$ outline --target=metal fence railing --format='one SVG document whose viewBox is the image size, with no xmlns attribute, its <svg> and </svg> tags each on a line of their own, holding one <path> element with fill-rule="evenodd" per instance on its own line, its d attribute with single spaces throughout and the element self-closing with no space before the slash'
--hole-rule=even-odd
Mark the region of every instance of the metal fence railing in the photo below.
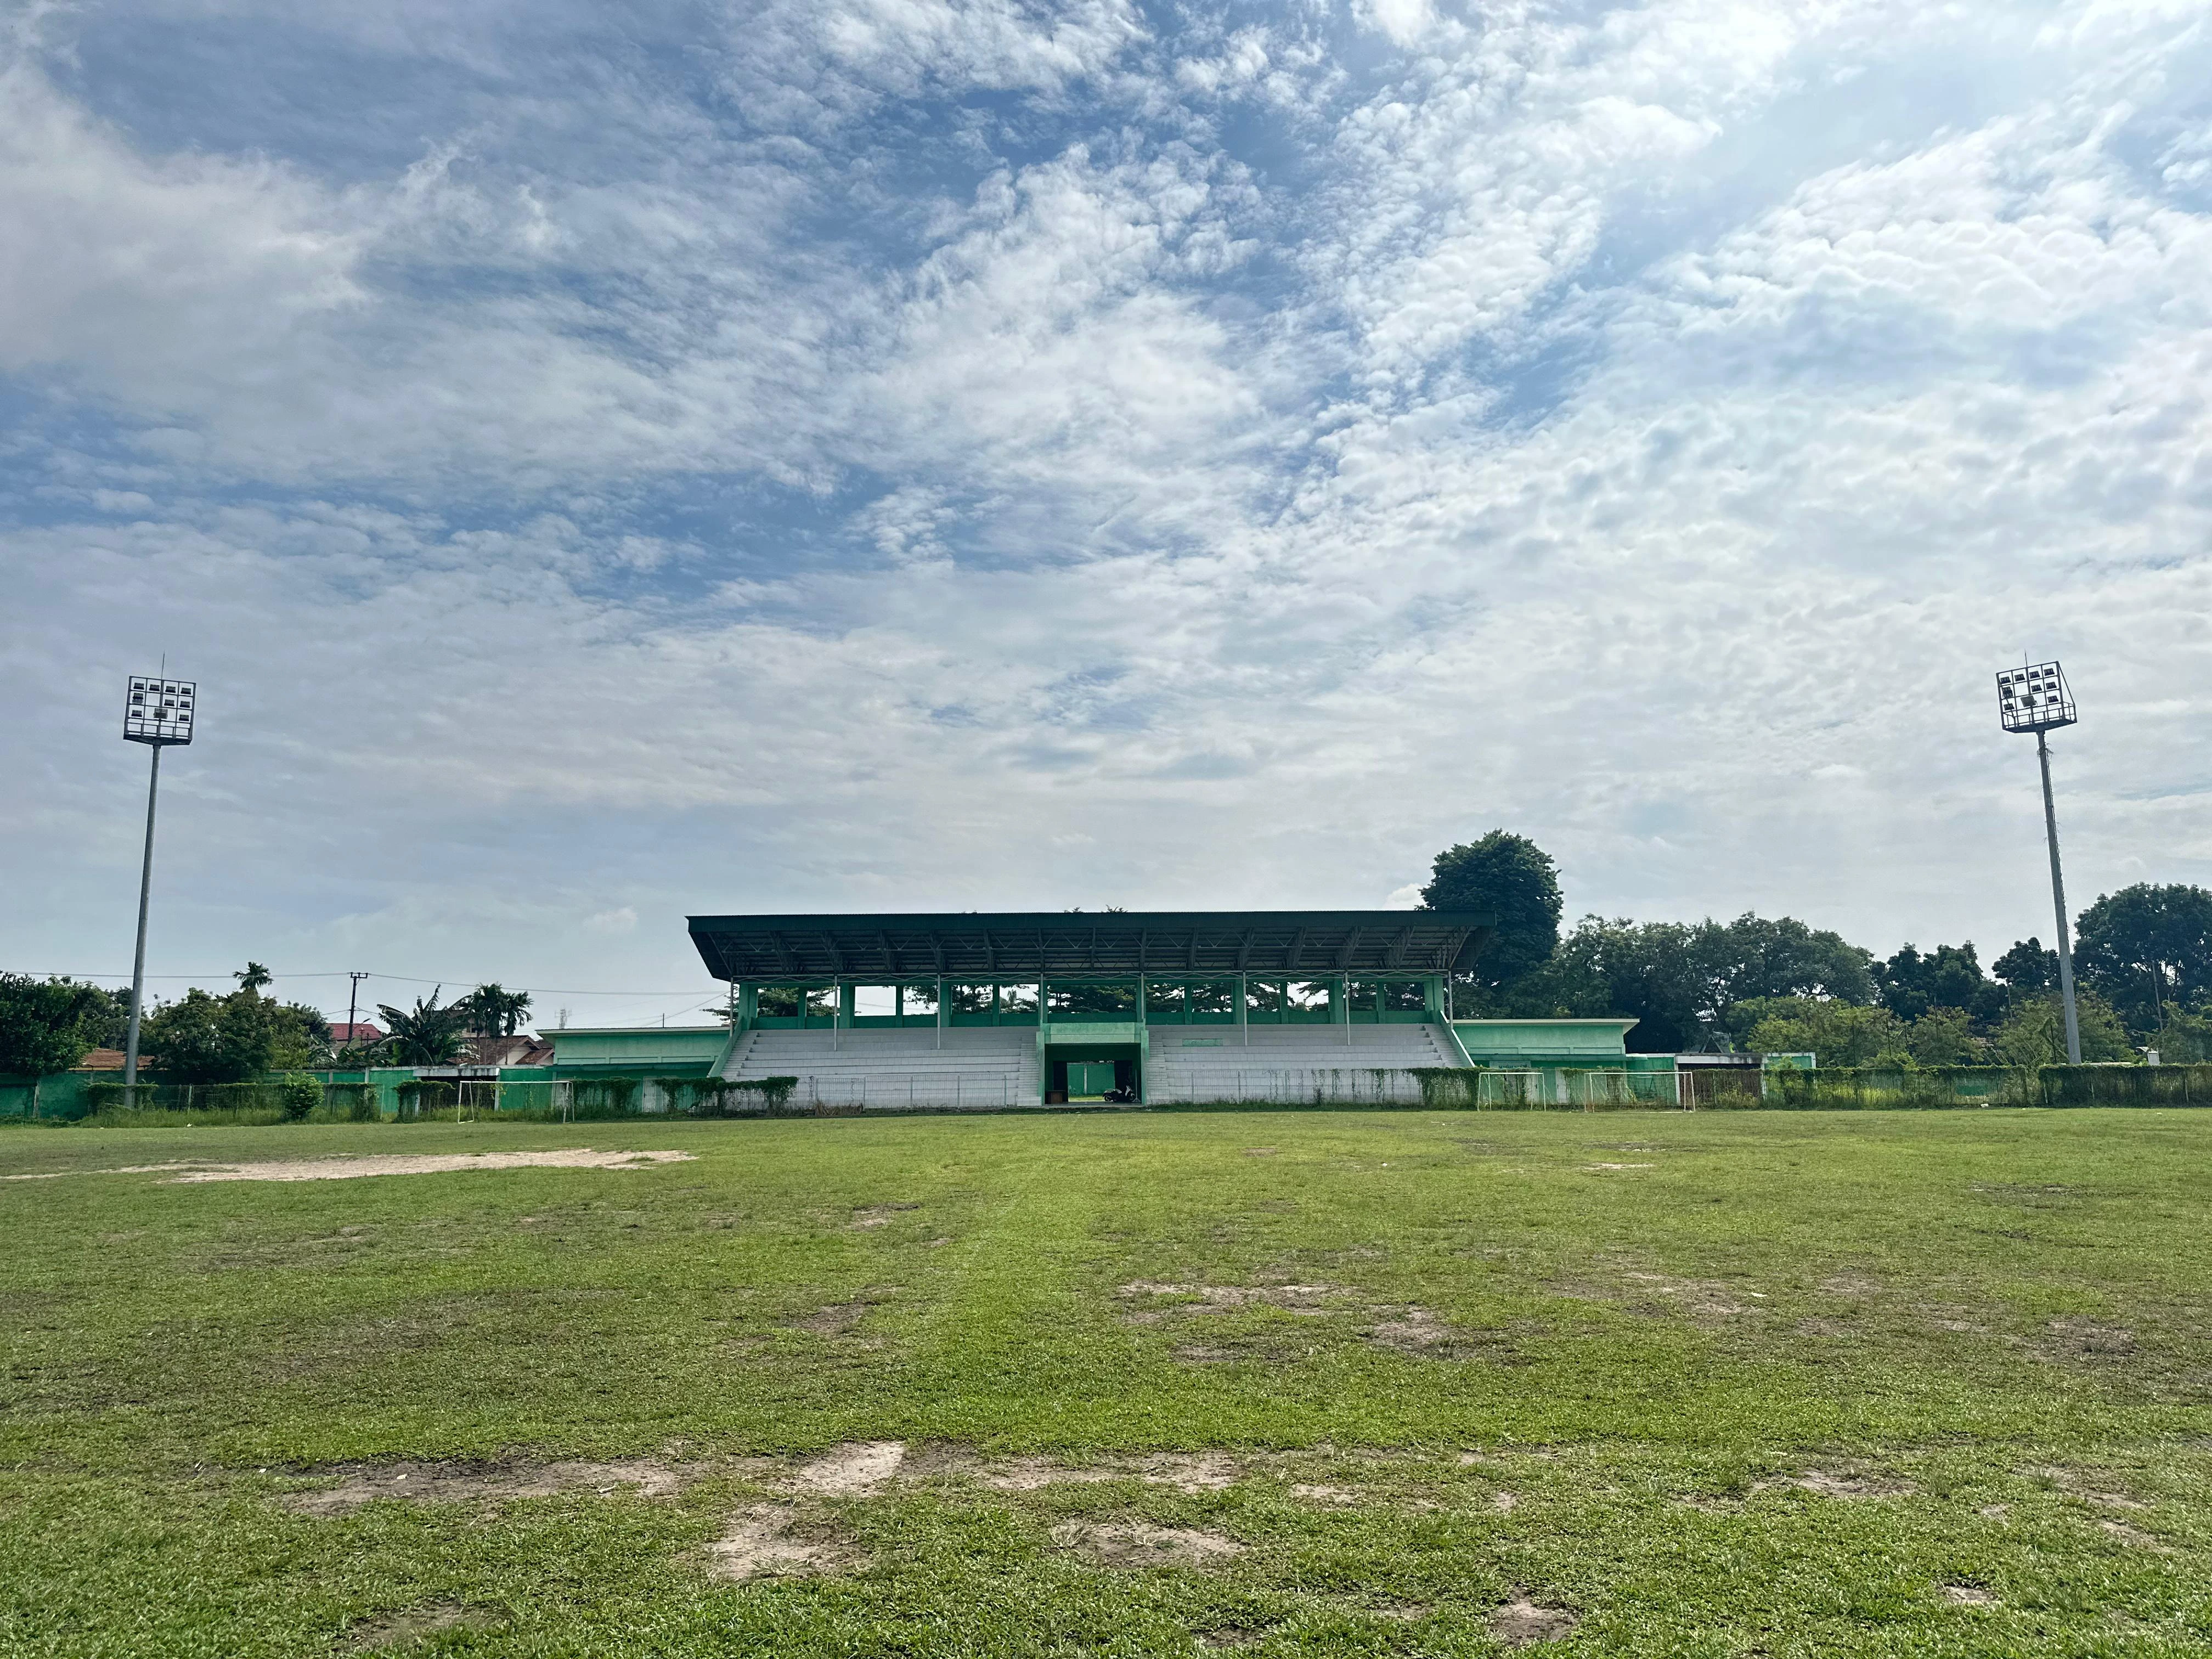
<svg viewBox="0 0 2212 1659">
<path fill-rule="evenodd" d="M 1148 1082 L 1147 1097 L 1152 1102 L 1196 1103 L 1223 1102 L 1292 1104 L 1363 1103 L 1420 1103 L 1424 1097 L 1419 1074 L 1409 1069 L 1379 1067 L 1207 1067 L 1201 1070 L 1161 1066 L 1155 1068 Z"/>
<path fill-rule="evenodd" d="M 811 1110 L 872 1110 L 929 1109 L 981 1110 L 1015 1106 L 1018 1078 L 1012 1072 L 924 1071 L 842 1078 L 802 1077 L 793 1099 Z"/>
</svg>

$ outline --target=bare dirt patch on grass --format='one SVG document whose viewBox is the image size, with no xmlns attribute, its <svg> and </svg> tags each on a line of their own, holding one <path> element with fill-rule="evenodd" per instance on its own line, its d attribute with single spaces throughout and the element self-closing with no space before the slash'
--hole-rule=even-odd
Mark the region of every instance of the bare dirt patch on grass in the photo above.
<svg viewBox="0 0 2212 1659">
<path fill-rule="evenodd" d="M 2021 1474 L 2045 1480 L 2069 1495 L 2099 1508 L 2124 1511 L 2145 1512 L 2154 1505 L 2121 1489 L 2118 1482 L 2108 1475 L 2091 1471 L 2041 1465 L 2021 1470 Z"/>
<path fill-rule="evenodd" d="M 868 1304 L 856 1302 L 830 1304 L 792 1322 L 794 1328 L 821 1335 L 842 1335 L 854 1329 L 867 1310 Z"/>
<path fill-rule="evenodd" d="M 483 1628 L 494 1622 L 489 1615 L 450 1602 L 435 1601 L 362 1620 L 349 1628 L 342 1650 L 356 1654 L 404 1652 L 427 1639 L 449 1631 Z"/>
<path fill-rule="evenodd" d="M 183 1172 L 171 1175 L 168 1185 L 239 1181 L 296 1182 L 532 1168 L 642 1169 L 669 1163 L 695 1160 L 696 1154 L 678 1151 L 596 1151 L 588 1147 L 533 1152 L 499 1152 L 459 1154 L 391 1154 L 271 1160 L 246 1163 L 149 1165 L 70 1172 L 85 1174 Z"/>
<path fill-rule="evenodd" d="M 1522 1594 L 1492 1612 L 1486 1623 L 1492 1638 L 1507 1646 L 1516 1648 L 1560 1639 L 1571 1632 L 1578 1621 L 1570 1611 L 1540 1605 Z"/>
<path fill-rule="evenodd" d="M 1052 1528 L 1053 1544 L 1097 1565 L 1121 1568 L 1202 1567 L 1231 1559 L 1242 1552 L 1243 1546 L 1224 1534 L 1194 1528 L 1163 1527 L 1139 1522 L 1115 1522 L 1070 1521 Z"/>
<path fill-rule="evenodd" d="M 1831 1295 L 1861 1297 L 1879 1294 L 1884 1288 L 1881 1281 L 1867 1274 L 1856 1273 L 1843 1273 L 1830 1276 L 1820 1283 L 1820 1289 Z"/>
<path fill-rule="evenodd" d="M 1988 1589 L 1979 1586 L 1962 1584 L 1947 1584 L 1941 1587 L 1940 1595 L 1948 1604 L 1958 1607 L 1991 1607 L 1998 1604 L 1998 1598 Z"/>
<path fill-rule="evenodd" d="M 177 1170 L 220 1167 L 204 1161 L 174 1161 L 159 1164 L 112 1167 L 93 1170 L 65 1170 L 0 1176 L 0 1181 L 45 1181 L 79 1175 L 123 1174 L 127 1175 L 163 1173 Z"/>
<path fill-rule="evenodd" d="M 1370 1345 L 1413 1357 L 1438 1360 L 1485 1360 L 1503 1364 L 1514 1364 L 1516 1358 L 1504 1333 L 1456 1328 L 1424 1307 L 1410 1306 L 1387 1311 L 1388 1316 L 1368 1328 L 1362 1335 Z"/>
<path fill-rule="evenodd" d="M 828 1496 L 860 1496 L 872 1493 L 898 1475 L 906 1461 L 907 1449 L 902 1442 L 849 1443 L 836 1446 L 801 1464 L 783 1484 L 791 1491 Z"/>
<path fill-rule="evenodd" d="M 1067 1464 L 1042 1455 L 984 1460 L 961 1448 L 941 1448 L 915 1459 L 915 1474 L 921 1476 L 939 1474 L 967 1478 L 990 1489 L 1012 1492 L 1037 1492 L 1062 1484 L 1097 1484 L 1121 1480 L 1170 1487 L 1186 1495 L 1225 1491 L 1248 1473 L 1251 1461 L 1220 1452 L 1157 1453 L 1084 1464 Z"/>
<path fill-rule="evenodd" d="M 672 1495 L 695 1471 L 655 1460 L 603 1462 L 570 1462 L 485 1467 L 410 1462 L 354 1465 L 305 1474 L 337 1477 L 332 1486 L 288 1494 L 279 1501 L 297 1512 L 323 1517 L 343 1516 L 378 1500 L 392 1499 L 417 1503 L 463 1504 L 549 1497 L 573 1492 L 591 1492 L 605 1497 L 626 1491 L 653 1499 Z"/>
<path fill-rule="evenodd" d="M 1511 1364 L 1513 1354 L 1502 1333 L 1456 1328 L 1425 1307 L 1360 1303 L 1356 1291 L 1341 1285 L 1322 1283 L 1230 1285 L 1141 1280 L 1121 1285 L 1115 1294 L 1123 1303 L 1122 1322 L 1138 1326 L 1184 1325 L 1212 1316 L 1255 1313 L 1278 1316 L 1273 1327 L 1208 1332 L 1171 1348 L 1173 1358 L 1184 1364 L 1288 1363 L 1311 1356 L 1316 1343 L 1280 1322 L 1283 1316 L 1320 1322 L 1363 1316 L 1370 1322 L 1359 1334 L 1369 1345 L 1426 1359 L 1486 1359 Z"/>
<path fill-rule="evenodd" d="M 859 1207 L 848 1226 L 856 1230 L 867 1230 L 888 1225 L 899 1214 L 917 1210 L 921 1206 L 915 1203 L 884 1203 Z"/>
<path fill-rule="evenodd" d="M 852 1571 L 866 1564 L 854 1549 L 822 1531 L 820 1522 L 809 1522 L 795 1510 L 785 1505 L 753 1505 L 732 1516 L 722 1537 L 706 1547 L 709 1576 L 734 1583 L 760 1577 L 823 1576 Z"/>
<path fill-rule="evenodd" d="M 1808 1469 L 1794 1475 L 1757 1481 L 1751 1486 L 1753 1492 L 1794 1489 L 1831 1498 L 1875 1498 L 1908 1495 L 1917 1490 L 1910 1481 L 1875 1471 L 1848 1468 L 1834 1470 Z"/>
<path fill-rule="evenodd" d="M 2043 1358 L 2072 1361 L 2109 1358 L 2135 1354 L 2138 1344 L 2132 1329 L 2079 1317 L 2062 1317 L 2051 1321 L 2045 1334 L 2033 1346 Z"/>
<path fill-rule="evenodd" d="M 899 1293 L 897 1286 L 877 1286 L 862 1289 L 852 1300 L 830 1304 L 788 1322 L 790 1328 L 818 1335 L 836 1336 L 850 1335 L 873 1309 L 892 1300 Z"/>
<path fill-rule="evenodd" d="M 1226 1314 L 1263 1309 L 1311 1316 L 1332 1311 L 1328 1304 L 1353 1294 L 1343 1287 L 1323 1284 L 1231 1285 L 1138 1281 L 1118 1287 L 1117 1297 L 1133 1305 L 1122 1316 L 1126 1323 L 1157 1323 L 1168 1319 Z"/>
</svg>

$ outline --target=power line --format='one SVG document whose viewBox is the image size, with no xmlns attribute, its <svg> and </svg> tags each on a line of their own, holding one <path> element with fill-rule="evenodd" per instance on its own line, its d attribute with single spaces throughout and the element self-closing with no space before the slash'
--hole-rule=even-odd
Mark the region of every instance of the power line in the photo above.
<svg viewBox="0 0 2212 1659">
<path fill-rule="evenodd" d="M 562 995 L 608 997 L 689 997 L 702 994 L 709 988 L 617 991 L 528 987 L 503 987 L 503 988 L 541 995 Z M 471 982 L 468 975 L 448 975 L 438 979 L 368 972 L 364 977 L 413 984 L 457 985 Z M 29 977 L 70 978 L 82 981 L 102 979 L 129 981 L 130 974 L 64 973 L 45 970 L 9 970 L 21 973 Z M 236 977 L 234 969 L 212 973 L 146 975 L 143 978 L 174 981 L 218 981 Z M 350 978 L 349 971 L 331 972 L 273 972 L 272 981 Z"/>
</svg>

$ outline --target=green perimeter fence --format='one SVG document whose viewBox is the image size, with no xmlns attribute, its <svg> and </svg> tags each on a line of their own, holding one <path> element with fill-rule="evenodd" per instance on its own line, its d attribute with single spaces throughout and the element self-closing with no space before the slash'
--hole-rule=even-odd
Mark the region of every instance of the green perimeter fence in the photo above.
<svg viewBox="0 0 2212 1659">
<path fill-rule="evenodd" d="M 1255 1070 L 1224 1075 L 1219 1097 L 1186 1103 L 1193 1106 L 1417 1107 L 1485 1110 L 1750 1109 L 1829 1110 L 1954 1109 L 1979 1107 L 2212 1107 L 2212 1065 L 2098 1065 L 2025 1070 L 2002 1067 L 1619 1070 L 1601 1068 L 1425 1068 L 1321 1074 Z M 897 1108 L 896 1102 L 830 1102 L 793 1077 L 739 1081 L 696 1076 L 610 1076 L 508 1080 L 423 1079 L 398 1069 L 347 1082 L 299 1075 L 229 1085 L 141 1084 L 133 1088 L 74 1073 L 45 1079 L 0 1079 L 0 1119 L 131 1123 L 522 1120 L 583 1122 L 663 1115 L 688 1117 L 826 1115 Z"/>
<path fill-rule="evenodd" d="M 618 1076 L 562 1079 L 422 1079 L 394 1069 L 356 1080 L 328 1081 L 308 1073 L 220 1085 L 143 1083 L 133 1086 L 71 1074 L 40 1079 L 0 1078 L 0 1120 L 188 1122 L 441 1121 L 510 1120 L 554 1121 L 585 1121 L 658 1115 L 705 1117 L 772 1115 L 793 1112 L 795 1077 L 733 1081 L 711 1078 Z"/>
</svg>

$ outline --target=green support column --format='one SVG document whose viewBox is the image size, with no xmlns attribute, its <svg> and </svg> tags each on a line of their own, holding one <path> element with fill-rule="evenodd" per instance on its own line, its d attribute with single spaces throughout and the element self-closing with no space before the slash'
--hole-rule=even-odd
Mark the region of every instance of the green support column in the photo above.
<svg viewBox="0 0 2212 1659">
<path fill-rule="evenodd" d="M 934 1046 L 941 1050 L 943 1045 L 943 1034 L 949 1023 L 949 1014 L 946 981 L 941 975 L 936 980 L 937 1006 Z"/>
</svg>

